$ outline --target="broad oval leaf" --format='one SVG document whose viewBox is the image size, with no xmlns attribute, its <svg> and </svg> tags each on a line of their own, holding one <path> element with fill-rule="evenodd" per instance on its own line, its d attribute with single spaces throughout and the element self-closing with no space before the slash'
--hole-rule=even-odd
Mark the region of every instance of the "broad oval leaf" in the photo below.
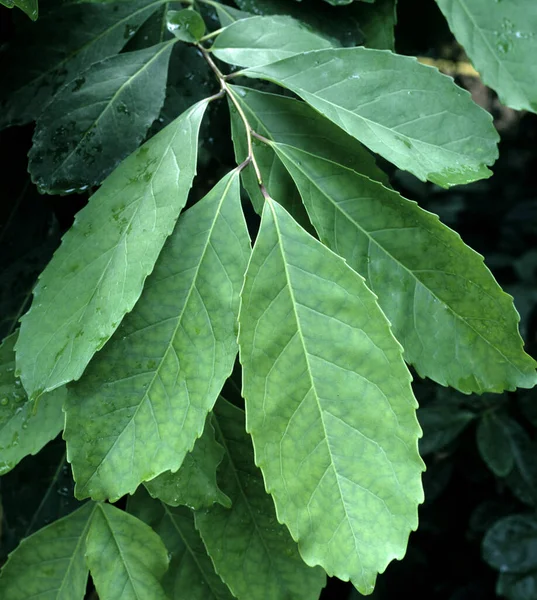
<svg viewBox="0 0 537 600">
<path fill-rule="evenodd" d="M 160 581 L 168 567 L 168 558 L 165 546 L 159 536 L 145 523 L 133 516 L 109 504 L 97 504 L 86 541 L 86 560 L 100 600 L 168 600 Z"/>
<path fill-rule="evenodd" d="M 225 447 L 226 454 L 219 468 L 219 481 L 233 503 L 229 510 L 217 505 L 195 514 L 196 525 L 217 571 L 236 597 L 254 600 L 286 600 L 290 598 L 308 600 L 318 597 L 326 578 L 321 569 L 308 567 L 302 560 L 297 547 L 286 528 L 278 523 L 272 500 L 265 490 L 261 473 L 255 465 L 251 440 L 244 428 L 244 412 L 221 398 L 215 406 L 213 421 L 220 441 Z"/>
<path fill-rule="evenodd" d="M 482 555 L 484 560 L 493 567 L 505 573 L 524 573 L 537 568 L 537 519 L 533 514 L 510 515 L 498 521 L 488 530 L 483 540 L 482 549 Z"/>
<path fill-rule="evenodd" d="M 100 184 L 119 162 L 138 147 L 153 122 L 158 116 L 164 102 L 169 60 L 173 41 L 142 50 L 125 53 L 111 57 L 93 65 L 73 82 L 63 87 L 38 119 L 29 156 L 29 169 L 33 181 L 43 193 L 68 193 Z"/>
<path fill-rule="evenodd" d="M 221 60 L 230 64 L 246 67 L 254 67 L 273 62 L 307 51 L 331 47 L 332 45 L 328 40 L 314 33 L 298 21 L 290 17 L 282 16 L 265 17 L 261 16 L 256 16 L 239 20 L 225 28 L 223 32 L 218 35 L 211 49 L 213 54 Z"/>
<path fill-rule="evenodd" d="M 493 163 L 497 156 L 498 135 L 493 127 L 491 115 L 475 104 L 468 93 L 454 84 L 452 79 L 410 57 L 396 55 L 388 51 L 363 48 L 344 48 L 319 50 L 298 55 L 272 64 L 250 68 L 240 72 L 245 76 L 266 79 L 290 89 L 331 121 L 400 168 L 409 171 L 422 180 L 429 180 L 444 187 L 470 182 L 490 176 L 487 166 Z"/>
<path fill-rule="evenodd" d="M 3 567 L 0 576 L 0 597 L 4 600 L 26 600 L 39 597 L 48 600 L 83 600 L 86 590 L 88 571 L 84 558 L 86 537 L 97 506 L 93 503 L 86 503 L 80 509 L 40 530 L 20 543 Z"/>
<path fill-rule="evenodd" d="M 196 11 L 192 9 L 185 9 L 178 11 L 171 10 L 167 12 L 166 21 L 168 30 L 178 39 L 187 42 L 194 43 L 201 39 L 205 32 L 205 24 L 200 14 Z"/>
<path fill-rule="evenodd" d="M 235 170 L 229 174 L 203 199 L 181 216 L 176 229 L 163 250 L 139 301 L 110 342 L 92 361 L 83 379 L 70 388 L 66 408 L 66 429 L 64 434 L 77 485 L 76 496 L 116 500 L 124 494 L 133 492 L 141 482 L 149 480 L 166 471 L 176 471 L 203 431 L 206 418 L 233 366 L 237 354 L 236 327 L 240 291 L 250 251 L 250 243 L 240 204 L 239 173 Z"/>
<path fill-rule="evenodd" d="M 62 410 L 66 389 L 61 388 L 41 398 L 36 407 L 34 403 L 29 402 L 19 379 L 15 377 L 15 358 L 14 347 L 17 336 L 16 332 L 4 340 L 0 346 L 0 475 L 4 475 L 19 463 L 24 457 L 38 453 L 44 445 L 56 437 L 64 427 L 64 415 Z"/>
<path fill-rule="evenodd" d="M 144 282 L 151 270 L 187 199 L 196 168 L 199 126 L 207 105 L 205 100 L 192 107 L 127 158 L 111 173 L 83 210 L 77 214 L 74 224 L 64 237 L 61 245 L 39 278 L 31 308 L 22 319 L 17 346 L 17 367 L 24 385 L 31 399 L 80 377 L 95 352 L 103 346 L 116 329 L 124 315 L 131 310 L 141 293 Z"/>
<path fill-rule="evenodd" d="M 10 47 L 10 60 L 3 69 L 0 81 L 0 129 L 10 125 L 21 125 L 37 118 L 59 88 L 94 63 L 119 52 L 140 26 L 166 0 L 133 0 L 128 2 L 100 4 L 80 4 L 62 5 L 39 18 L 37 22 L 22 29 L 15 38 Z"/>
<path fill-rule="evenodd" d="M 518 387 L 533 387 L 537 381 L 536 362 L 523 351 L 523 342 L 518 331 L 519 316 L 513 304 L 512 297 L 503 292 L 483 262 L 483 258 L 462 242 L 459 235 L 440 222 L 437 216 L 422 209 L 415 203 L 361 174 L 293 147 L 274 143 L 275 149 L 293 177 L 321 240 L 346 260 L 350 266 L 365 277 L 369 286 L 378 296 L 380 305 L 392 324 L 395 336 L 404 347 L 406 360 L 413 365 L 421 376 L 427 376 L 441 384 L 452 386 L 465 393 L 499 392 Z"/>
<path fill-rule="evenodd" d="M 510 419 L 502 413 L 497 413 L 491 411 L 484 414 L 481 418 L 477 427 L 476 436 L 477 446 L 480 454 L 484 461 L 494 474 L 500 477 L 504 477 L 508 475 L 514 466 L 514 455 L 512 450 L 512 446 L 509 423 Z"/>
<path fill-rule="evenodd" d="M 187 454 L 178 471 L 174 473 L 168 471 L 145 483 L 146 488 L 152 497 L 160 500 L 168 505 L 173 506 L 185 505 L 192 509 L 198 510 L 209 507 L 217 502 L 228 509 L 231 505 L 231 501 L 219 488 L 216 481 L 216 475 L 217 469 L 224 456 L 224 449 L 215 439 L 215 430 L 208 419 L 202 435 L 196 442 L 192 451 Z"/>
<path fill-rule="evenodd" d="M 239 320 L 239 341 L 248 429 L 253 439 L 257 463 L 262 469 L 268 491 L 273 495 L 279 520 L 288 526 L 307 565 L 319 564 L 330 574 L 352 582 L 363 594 L 372 592 L 376 576 L 393 559 L 403 557 L 410 532 L 417 527 L 417 506 L 423 499 L 421 480 L 422 463 L 416 445 L 421 432 L 415 415 L 416 403 L 410 385 L 411 377 L 403 361 L 402 350 L 390 331 L 389 323 L 363 281 L 344 261 L 300 228 L 277 202 L 267 200 L 242 292 Z"/>
<path fill-rule="evenodd" d="M 437 3 L 444 14 L 454 35 L 461 44 L 481 76 L 484 83 L 494 89 L 503 103 L 515 109 L 537 112 L 537 63 L 534 58 L 537 54 L 537 11 L 533 0 L 511 0 L 501 3 L 499 0 L 492 4 L 489 0 L 437 0 Z"/>
</svg>

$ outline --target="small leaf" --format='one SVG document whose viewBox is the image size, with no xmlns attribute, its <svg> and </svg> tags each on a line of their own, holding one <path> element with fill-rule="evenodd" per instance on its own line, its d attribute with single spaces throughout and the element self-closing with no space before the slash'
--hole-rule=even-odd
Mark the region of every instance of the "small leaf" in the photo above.
<svg viewBox="0 0 537 600">
<path fill-rule="evenodd" d="M 183 507 L 171 507 L 150 498 L 142 487 L 129 501 L 128 511 L 148 523 L 162 539 L 171 558 L 170 566 L 161 583 L 170 600 L 184 600 L 186 590 L 189 600 L 232 600 L 233 596 L 216 572 L 194 523 L 194 514 L 190 509 Z"/>
<path fill-rule="evenodd" d="M 42 397 L 36 407 L 34 403 L 29 402 L 19 379 L 15 377 L 15 359 L 14 346 L 18 335 L 16 332 L 4 340 L 0 346 L 0 475 L 4 475 L 14 467 L 26 456 L 39 452 L 46 443 L 55 438 L 64 427 L 64 415 L 62 410 L 66 389 L 61 388 Z"/>
<path fill-rule="evenodd" d="M 394 36 L 394 30 L 397 22 L 396 9 L 396 0 L 377 0 L 372 4 L 368 4 L 361 2 L 356 2 L 353 6 L 353 10 L 359 22 L 365 37 L 365 46 L 369 48 L 380 49 L 394 50 L 395 41 Z"/>
<path fill-rule="evenodd" d="M 497 157 L 497 146 L 498 135 L 493 127 L 491 115 L 475 104 L 468 93 L 455 85 L 451 79 L 432 68 L 418 63 L 414 58 L 395 55 L 390 52 L 365 48 L 343 48 L 318 50 L 302 54 L 268 65 L 260 66 L 241 71 L 241 75 L 269 80 L 293 91 L 331 121 L 400 168 L 409 171 L 422 180 L 429 180 L 444 187 L 470 182 L 490 176 L 490 172 L 487 168 Z"/>
<path fill-rule="evenodd" d="M 168 64 L 173 43 L 167 42 L 143 50 L 121 54 L 111 57 L 93 65 L 75 80 L 61 89 L 38 119 L 29 156 L 29 168 L 33 181 L 42 192 L 54 193 L 81 190 L 100 184 L 119 162 L 138 147 L 153 122 L 158 116 L 164 102 Z"/>
<path fill-rule="evenodd" d="M 436 402 L 423 407 L 418 410 L 418 419 L 423 431 L 423 436 L 419 443 L 420 454 L 424 456 L 443 449 L 451 442 L 459 436 L 462 432 L 475 417 L 474 413 L 442 402 Z"/>
<path fill-rule="evenodd" d="M 522 339 L 518 331 L 519 316 L 513 304 L 512 297 L 503 292 L 477 253 L 463 243 L 459 235 L 442 224 L 437 217 L 391 190 L 359 173 L 301 150 L 280 144 L 272 145 L 292 176 L 301 194 L 310 218 L 322 241 L 346 260 L 350 266 L 366 278 L 370 289 L 378 295 L 380 305 L 392 324 L 395 336 L 404 347 L 406 361 L 415 366 L 420 375 L 429 377 L 443 385 L 450 385 L 465 393 L 499 392 L 518 387 L 532 387 L 537 381 L 536 362 L 524 352 Z"/>
<path fill-rule="evenodd" d="M 86 503 L 80 509 L 42 529 L 23 541 L 10 556 L 0 575 L 0 597 L 4 600 L 26 600 L 39 597 L 57 600 L 83 600 L 85 595 L 88 572 L 84 559 L 85 539 L 95 513 L 96 505 L 92 503 Z"/>
<path fill-rule="evenodd" d="M 196 510 L 209 507 L 217 502 L 228 509 L 231 505 L 231 501 L 219 488 L 216 481 L 216 471 L 224 455 L 224 449 L 215 439 L 214 429 L 209 421 L 205 425 L 204 433 L 196 442 L 192 451 L 186 455 L 182 465 L 176 473 L 168 471 L 145 483 L 147 489 L 152 496 L 171 506 L 185 505 Z"/>
<path fill-rule="evenodd" d="M 97 504 L 86 542 L 86 561 L 89 568 L 100 600 L 140 600 L 144 599 L 159 600 L 168 600 L 159 582 L 168 567 L 168 558 L 165 546 L 159 536 L 147 525 L 133 516 L 108 504 Z"/>
<path fill-rule="evenodd" d="M 214 421 L 219 440 L 225 447 L 226 455 L 219 468 L 218 479 L 224 491 L 230 496 L 232 503 L 230 510 L 215 505 L 207 510 L 196 513 L 196 525 L 217 571 L 236 597 L 254 600 L 285 600 L 289 598 L 309 600 L 318 597 L 321 589 L 325 584 L 325 576 L 321 569 L 308 567 L 301 559 L 296 545 L 286 528 L 278 523 L 272 500 L 265 490 L 261 473 L 255 465 L 251 440 L 244 428 L 244 412 L 220 398 L 215 408 Z"/>
<path fill-rule="evenodd" d="M 537 569 L 537 518 L 529 513 L 524 515 L 511 515 L 496 522 L 487 532 L 483 540 L 482 555 L 485 561 L 493 567 L 504 573 L 524 573 L 533 569 Z"/>
<path fill-rule="evenodd" d="M 502 413 L 488 412 L 481 417 L 477 429 L 477 446 L 480 454 L 484 461 L 494 474 L 500 477 L 506 477 L 514 466 L 514 456 L 512 450 L 512 443 L 509 431 L 509 418 Z"/>
<path fill-rule="evenodd" d="M 231 24 L 239 20 L 254 16 L 249 13 L 220 3 L 215 3 L 215 9 L 219 20 L 222 27 L 226 27 Z"/>
<path fill-rule="evenodd" d="M 197 11 L 190 9 L 184 9 L 179 11 L 171 10 L 167 12 L 166 19 L 168 30 L 178 39 L 187 42 L 195 43 L 201 39 L 205 32 L 205 24 L 201 16 Z"/>
<path fill-rule="evenodd" d="M 165 0 L 133 0 L 128 2 L 97 4 L 80 4 L 62 5 L 40 17 L 37 22 L 20 29 L 10 47 L 10 60 L 2 70 L 0 82 L 0 129 L 13 125 L 25 124 L 38 117 L 59 88 L 73 79 L 92 64 L 119 52 L 140 26 Z"/>
<path fill-rule="evenodd" d="M 29 312 L 22 318 L 19 338 L 17 342 L 17 365 L 23 384 L 31 399 L 80 377 L 95 352 L 103 346 L 118 326 L 125 313 L 131 311 L 141 292 L 145 279 L 150 272 L 186 201 L 196 167 L 199 126 L 208 102 L 204 101 L 195 105 L 126 159 L 111 173 L 83 210 L 78 213 L 74 224 L 64 237 L 61 245 L 40 277 Z"/>
<path fill-rule="evenodd" d="M 230 64 L 248 67 L 254 67 L 273 62 L 301 53 L 316 49 L 329 48 L 333 45 L 326 39 L 312 32 L 297 20 L 284 16 L 278 16 L 268 17 L 256 16 L 251 18 L 240 20 L 230 25 L 219 34 L 211 49 L 214 55 L 221 60 Z"/>
<path fill-rule="evenodd" d="M 418 454 L 417 441 L 421 433 L 415 414 L 416 403 L 410 385 L 410 375 L 402 359 L 402 349 L 391 333 L 389 324 L 363 280 L 340 258 L 300 228 L 276 202 L 267 199 L 241 296 L 239 339 L 248 430 L 253 438 L 257 465 L 261 467 L 268 491 L 273 495 L 279 521 L 285 523 L 299 546 L 303 559 L 310 565 L 320 564 L 329 574 L 352 582 L 363 594 L 372 592 L 376 576 L 393 559 L 403 557 L 410 532 L 417 527 L 417 506 L 423 499 L 421 480 L 422 462 Z"/>
<path fill-rule="evenodd" d="M 38 0 L 0 0 L 0 3 L 9 8 L 12 8 L 16 6 L 26 13 L 33 21 L 37 20 L 38 14 Z"/>
<path fill-rule="evenodd" d="M 76 497 L 109 498 L 116 500 L 126 493 L 133 493 L 139 484 L 169 470 L 176 471 L 203 431 L 206 418 L 232 369 L 237 354 L 236 329 L 240 290 L 250 251 L 250 243 L 240 204 L 239 175 L 237 169 L 222 179 L 203 199 L 181 216 L 176 229 L 163 250 L 141 298 L 110 342 L 92 361 L 83 379 L 77 384 L 70 387 L 66 408 L 65 438 L 77 485 Z"/>
<path fill-rule="evenodd" d="M 436 0 L 439 6 L 448 21 L 450 28 L 480 74 L 484 83 L 495 90 L 504 104 L 518 110 L 529 110 L 537 113 L 537 64 L 533 57 L 537 54 L 537 15 L 534 0 L 511 0 L 507 3 L 495 2 L 491 8 L 490 0 Z"/>
</svg>

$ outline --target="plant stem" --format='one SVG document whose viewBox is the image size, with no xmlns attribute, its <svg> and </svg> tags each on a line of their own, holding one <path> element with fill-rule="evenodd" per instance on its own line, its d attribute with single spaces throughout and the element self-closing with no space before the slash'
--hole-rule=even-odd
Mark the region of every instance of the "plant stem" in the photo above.
<svg viewBox="0 0 537 600">
<path fill-rule="evenodd" d="M 219 35 L 225 28 L 223 27 L 207 34 L 199 39 L 199 42 L 201 42 L 209 40 Z"/>
</svg>

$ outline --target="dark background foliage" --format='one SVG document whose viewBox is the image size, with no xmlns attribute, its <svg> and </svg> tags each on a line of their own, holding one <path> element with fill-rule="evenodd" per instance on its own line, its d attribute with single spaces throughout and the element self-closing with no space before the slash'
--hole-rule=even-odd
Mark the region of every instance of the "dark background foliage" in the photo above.
<svg viewBox="0 0 537 600">
<path fill-rule="evenodd" d="M 441 404 L 453 415 L 468 415 L 465 429 L 445 444 L 439 443 L 440 430 L 428 424 L 422 410 L 421 415 L 429 450 L 425 457 L 428 469 L 424 477 L 426 500 L 420 511 L 420 530 L 412 535 L 407 555 L 402 562 L 392 563 L 379 579 L 373 598 L 388 599 L 409 595 L 438 600 L 477 600 L 494 597 L 498 574 L 482 558 L 482 539 L 489 526 L 505 515 L 534 512 L 537 493 L 537 476 L 527 476 L 521 485 L 516 474 L 506 478 L 496 478 L 480 456 L 476 443 L 476 429 L 483 414 L 494 412 L 512 417 L 534 442 L 537 422 L 537 391 L 522 391 L 500 395 L 464 396 L 415 377 L 414 389 L 421 406 L 434 410 Z M 529 354 L 537 356 L 537 115 L 518 113 L 501 106 L 494 94 L 476 80 L 465 76 L 456 81 L 471 91 L 476 101 L 492 112 L 501 137 L 500 154 L 492 179 L 444 190 L 389 167 L 394 186 L 425 208 L 439 214 L 442 221 L 460 233 L 464 241 L 482 255 L 504 289 L 513 296 L 522 318 L 521 329 Z M 0 338 L 10 333 L 28 305 L 33 284 L 59 242 L 61 234 L 69 228 L 76 212 L 87 202 L 87 195 L 41 196 L 30 182 L 26 169 L 33 125 L 3 130 L 0 134 Z M 15 470 L 0 479 L 1 507 L 0 564 L 19 541 L 45 524 L 71 511 L 77 503 L 72 497 L 72 482 L 61 439 L 54 441 L 37 456 L 25 459 Z M 464 60 L 433 0 L 399 0 L 396 49 L 404 54 Z M 217 180 L 226 166 L 233 164 L 225 106 L 212 105 L 197 177 L 200 196 Z M 324 591 L 322 598 L 357 598 L 361 596 L 349 584 L 333 580 Z M 0 6 L 0 45 L 10 38 L 19 15 Z M 178 82 L 189 77 L 188 71 L 175 78 Z M 255 216 L 250 214 L 251 226 L 255 228 Z M 192 55 L 192 69 L 196 69 L 196 57 Z M 193 87 L 192 96 L 200 92 Z"/>
</svg>

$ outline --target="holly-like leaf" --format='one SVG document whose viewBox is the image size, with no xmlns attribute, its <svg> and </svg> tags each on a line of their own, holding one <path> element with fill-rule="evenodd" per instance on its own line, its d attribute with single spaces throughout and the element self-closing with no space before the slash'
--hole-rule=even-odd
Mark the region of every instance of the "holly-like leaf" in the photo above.
<svg viewBox="0 0 537 600">
<path fill-rule="evenodd" d="M 88 570 L 84 558 L 86 536 L 96 511 L 96 504 L 87 502 L 80 509 L 42 529 L 23 541 L 10 556 L 0 575 L 0 597 L 4 600 L 27 600 L 31 598 L 44 598 L 48 600 L 83 600 L 86 589 Z"/>
<path fill-rule="evenodd" d="M 165 0 L 135 0 L 127 2 L 100 4 L 82 4 L 62 5 L 40 17 L 36 23 L 23 28 L 10 46 L 10 59 L 2 70 L 0 82 L 0 129 L 10 125 L 21 125 L 37 118 L 61 86 L 75 78 L 82 71 L 94 63 L 119 52 L 140 26 Z"/>
<path fill-rule="evenodd" d="M 222 179 L 207 196 L 181 216 L 176 229 L 163 250 L 139 301 L 110 342 L 92 361 L 83 380 L 70 387 L 66 407 L 66 438 L 69 458 L 73 465 L 77 497 L 107 498 L 116 499 L 135 490 L 139 484 L 169 470 L 176 471 L 203 431 L 206 418 L 233 366 L 237 352 L 236 327 L 240 290 L 250 251 L 250 243 L 240 204 L 239 173 L 235 170 Z"/>
<path fill-rule="evenodd" d="M 103 346 L 115 330 L 125 314 L 131 310 L 141 293 L 145 279 L 150 272 L 186 201 L 196 167 L 199 126 L 208 102 L 202 101 L 191 108 L 121 163 L 91 198 L 89 203 L 76 217 L 74 224 L 64 237 L 60 247 L 42 274 L 35 289 L 32 306 L 23 318 L 16 347 L 18 368 L 23 384 L 31 399 L 80 377 L 95 352 Z"/>
<path fill-rule="evenodd" d="M 44 445 L 56 437 L 63 428 L 64 422 L 64 416 L 62 408 L 65 397 L 65 388 L 61 388 L 41 398 L 37 406 L 29 401 L 19 379 L 15 377 L 15 359 L 14 346 L 18 334 L 14 333 L 4 340 L 0 346 L 0 475 L 5 474 L 18 464 L 25 456 L 39 452 Z"/>
<path fill-rule="evenodd" d="M 216 572 L 199 534 L 195 527 L 193 511 L 185 507 L 172 507 L 151 498 L 142 487 L 128 502 L 128 511 L 148 523 L 162 539 L 171 558 L 169 568 L 161 582 L 169 600 L 184 600 L 187 590 L 189 600 L 232 600 L 234 597 Z"/>
<path fill-rule="evenodd" d="M 480 420 L 477 428 L 476 435 L 477 447 L 482 458 L 493 473 L 500 477 L 504 477 L 508 475 L 514 466 L 514 455 L 512 449 L 512 442 L 510 432 L 510 423 L 511 419 L 503 413 L 498 413 L 490 411 L 484 414 Z"/>
<path fill-rule="evenodd" d="M 236 597 L 257 600 L 284 600 L 288 598 L 309 600 L 317 597 L 325 583 L 325 576 L 321 569 L 308 567 L 301 559 L 296 545 L 286 528 L 278 523 L 272 499 L 265 491 L 261 473 L 255 465 L 251 440 L 244 428 L 244 412 L 221 398 L 215 408 L 214 422 L 219 441 L 225 446 L 226 454 L 219 468 L 218 478 L 223 490 L 231 497 L 232 504 L 230 509 L 215 505 L 207 510 L 196 513 L 196 526 L 213 561 L 216 570 Z"/>
<path fill-rule="evenodd" d="M 265 79 L 286 87 L 297 94 L 328 119 L 400 168 L 409 171 L 422 180 L 429 180 L 444 187 L 470 182 L 490 176 L 488 167 L 497 157 L 497 134 L 492 124 L 492 117 L 472 101 L 469 93 L 456 86 L 451 78 L 441 74 L 435 69 L 419 63 L 413 58 L 396 55 L 386 51 L 363 48 L 319 49 L 267 65 L 250 68 L 240 72 L 245 76 Z"/>
<path fill-rule="evenodd" d="M 458 437 L 462 432 L 472 421 L 475 417 L 474 413 L 464 409 L 438 401 L 430 404 L 418 410 L 418 418 L 423 431 L 423 436 L 419 443 L 420 453 L 423 456 L 441 450 Z"/>
<path fill-rule="evenodd" d="M 537 112 L 537 64 L 534 58 L 537 53 L 537 13 L 533 0 L 511 0 L 507 3 L 496 2 L 492 7 L 488 0 L 437 0 L 437 3 L 444 14 L 454 35 L 462 45 L 486 85 L 494 89 L 503 103 L 515 109 Z"/>
<path fill-rule="evenodd" d="M 166 549 L 160 537 L 145 523 L 133 516 L 109 504 L 97 504 L 86 541 L 86 561 L 89 568 L 100 600 L 140 600 L 144 599 L 159 600 L 168 600 L 160 581 L 168 567 L 168 558 Z"/>
<path fill-rule="evenodd" d="M 224 455 L 224 449 L 215 439 L 215 433 L 210 421 L 207 420 L 203 434 L 196 442 L 192 451 L 186 455 L 180 469 L 175 473 L 168 471 L 145 483 L 145 486 L 153 498 L 159 499 L 170 506 L 184 505 L 197 510 L 210 507 L 213 503 L 218 503 L 227 508 L 231 507 L 231 501 L 219 488 L 216 481 L 216 471 Z"/>
<path fill-rule="evenodd" d="M 392 324 L 395 336 L 404 347 L 406 360 L 416 368 L 420 375 L 429 377 L 442 384 L 452 386 L 465 393 L 499 392 L 518 387 L 533 387 L 537 381 L 536 362 L 523 351 L 523 342 L 518 331 L 519 316 L 509 295 L 502 291 L 478 254 L 462 242 L 459 235 L 441 223 L 437 216 L 423 210 L 415 203 L 363 175 L 335 163 L 286 145 L 274 144 L 275 149 L 293 177 L 321 240 L 348 261 L 350 266 L 365 277 L 369 286 L 378 296 L 380 305 Z"/>
<path fill-rule="evenodd" d="M 274 16 L 270 17 L 256 16 L 251 18 L 240 20 L 228 26 L 216 39 L 211 49 L 212 53 L 221 60 L 230 64 L 246 67 L 254 67 L 277 61 L 299 53 L 317 49 L 330 48 L 332 44 L 326 39 L 314 33 L 297 20 L 284 16 Z"/>
<path fill-rule="evenodd" d="M 178 11 L 171 10 L 166 14 L 167 29 L 178 39 L 185 42 L 194 43 L 201 39 L 205 32 L 205 24 L 201 16 L 197 11 L 190 9 L 185 9 Z"/>
<path fill-rule="evenodd" d="M 240 356 L 243 367 L 243 391 L 246 402 L 247 428 L 253 439 L 257 464 L 261 467 L 268 491 L 273 495 L 279 520 L 286 524 L 299 545 L 302 558 L 310 565 L 320 564 L 329 574 L 352 582 L 363 594 L 372 592 L 376 576 L 393 559 L 403 557 L 409 534 L 417 525 L 417 506 L 423 499 L 421 480 L 422 463 L 416 445 L 421 432 L 415 414 L 416 404 L 410 385 L 411 378 L 403 361 L 402 350 L 390 331 L 389 323 L 362 278 L 341 259 L 299 227 L 279 204 L 267 199 L 241 296 L 239 323 Z"/>
<path fill-rule="evenodd" d="M 0 3 L 9 8 L 17 7 L 26 13 L 33 21 L 37 20 L 38 14 L 38 0 L 0 0 Z"/>
<path fill-rule="evenodd" d="M 510 515 L 498 521 L 488 530 L 483 540 L 482 551 L 483 559 L 493 567 L 505 573 L 524 573 L 537 568 L 537 519 L 533 514 Z"/>
<path fill-rule="evenodd" d="M 100 184 L 119 162 L 138 147 L 153 122 L 158 116 L 164 102 L 168 64 L 173 42 L 166 42 L 147 49 L 120 54 L 109 58 L 93 65 L 73 82 L 63 87 L 38 119 L 29 156 L 29 169 L 33 180 L 42 192 L 54 193 L 81 190 Z"/>
</svg>

